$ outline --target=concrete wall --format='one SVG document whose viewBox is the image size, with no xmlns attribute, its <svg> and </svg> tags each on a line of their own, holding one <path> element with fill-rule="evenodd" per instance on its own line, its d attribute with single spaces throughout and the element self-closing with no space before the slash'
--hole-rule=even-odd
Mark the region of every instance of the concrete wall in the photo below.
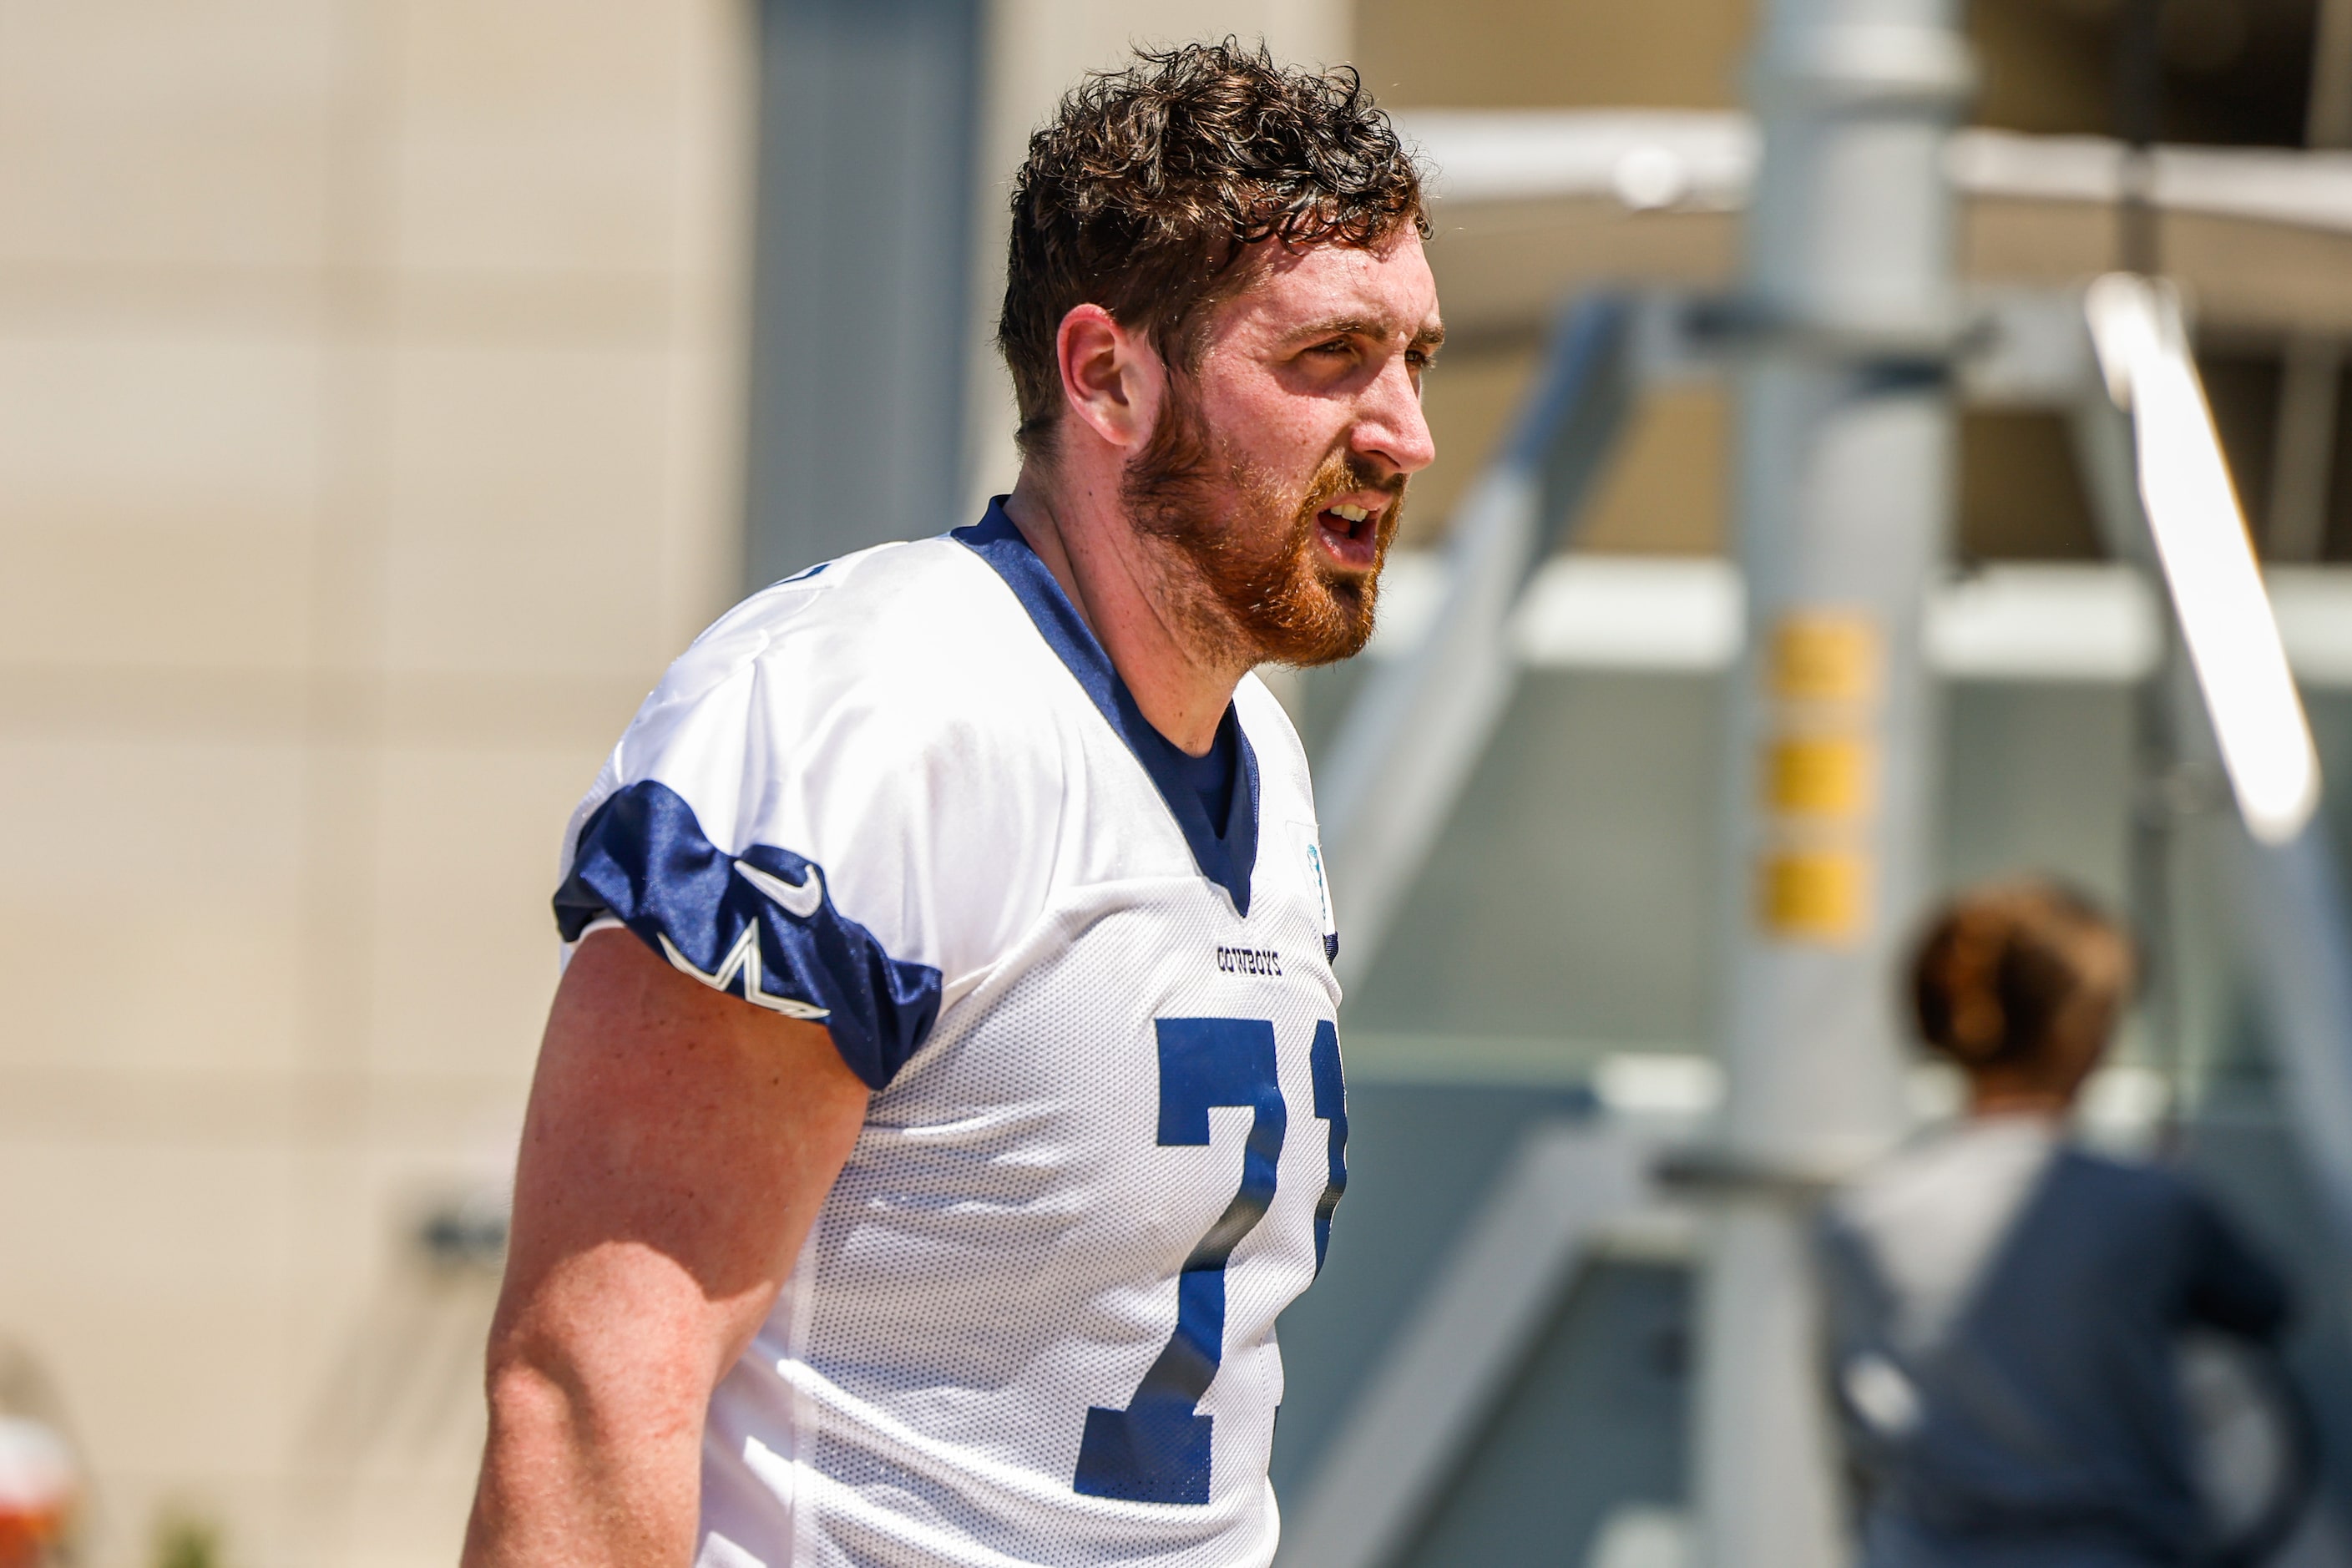
<svg viewBox="0 0 2352 1568">
<path fill-rule="evenodd" d="M 419 1270 L 405 1236 L 425 1206 L 503 1180 L 553 966 L 547 897 L 563 816 L 649 682 L 733 584 L 748 11 L 729 0 L 4 0 L 0 20 L 0 817 L 10 825 L 0 922 L 0 1330 L 45 1365 L 98 1474 L 89 1562 L 143 1563 L 160 1514 L 213 1521 L 234 1565 L 450 1562 L 469 1485 L 484 1287 Z"/>
</svg>

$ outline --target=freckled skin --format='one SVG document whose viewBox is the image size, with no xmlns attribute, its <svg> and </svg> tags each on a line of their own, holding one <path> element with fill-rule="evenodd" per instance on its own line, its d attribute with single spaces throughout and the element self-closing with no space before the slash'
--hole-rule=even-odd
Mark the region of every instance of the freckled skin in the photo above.
<svg viewBox="0 0 2352 1568">
<path fill-rule="evenodd" d="M 862 1124 L 868 1096 L 821 1026 L 755 1008 L 679 973 L 626 931 L 604 931 L 585 938 L 562 978 L 546 1031 L 520 1152 L 509 1261 L 488 1352 L 490 1431 L 463 1561 L 470 1568 L 687 1564 L 693 1556 L 703 1423 L 710 1393 L 764 1320 Z"/>
<path fill-rule="evenodd" d="M 1343 445 L 1394 472 L 1410 474 L 1427 465 L 1435 453 L 1420 405 L 1421 365 L 1410 356 L 1416 335 L 1427 353 L 1436 317 L 1435 291 L 1418 236 L 1409 233 L 1381 252 L 1328 246 L 1272 258 L 1265 285 L 1232 301 L 1199 374 L 1204 413 L 1237 451 L 1268 470 L 1292 477 L 1311 468 L 1324 453 Z M 1390 327 L 1396 335 L 1386 341 L 1368 341 L 1365 333 L 1328 340 L 1314 329 L 1339 321 Z"/>
<path fill-rule="evenodd" d="M 560 985 L 541 1047 L 519 1163 L 509 1262 L 488 1353 L 490 1429 L 463 1559 L 465 1568 L 688 1568 L 695 1548 L 703 1423 L 711 1392 L 764 1321 L 863 1124 L 868 1096 L 820 1026 L 756 1009 L 677 973 L 626 932 L 601 931 L 581 943 Z M 1194 384 L 1202 416 L 1230 454 L 1281 483 L 1298 485 L 1342 448 L 1384 477 L 1411 475 L 1435 455 L 1419 402 L 1420 374 L 1441 338 L 1435 289 L 1417 237 L 1409 230 L 1382 247 L 1266 254 L 1258 280 L 1218 310 Z M 1148 342 L 1089 304 L 1070 311 L 1058 334 L 1066 401 L 1056 457 L 1049 468 L 1024 467 L 1008 510 L 1092 626 L 1150 721 L 1193 755 L 1202 754 L 1255 650 L 1190 634 L 1189 585 L 1162 542 L 1139 537 L 1119 507 L 1120 476 L 1164 407 L 1170 373 Z M 1334 571 L 1369 571 L 1370 543 L 1327 532 L 1318 540 Z M 1393 497 L 1371 491 L 1334 500 L 1377 510 Z"/>
</svg>

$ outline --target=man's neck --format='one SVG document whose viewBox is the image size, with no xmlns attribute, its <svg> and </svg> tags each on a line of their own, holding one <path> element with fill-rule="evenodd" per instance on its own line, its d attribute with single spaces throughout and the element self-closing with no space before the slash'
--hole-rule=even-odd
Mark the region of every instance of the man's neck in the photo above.
<svg viewBox="0 0 2352 1568">
<path fill-rule="evenodd" d="M 1171 580 L 1174 569 L 1158 542 L 1137 536 L 1115 490 L 1050 483 L 1026 465 L 1004 509 L 1100 643 L 1147 721 L 1188 755 L 1206 755 L 1238 681 L 1251 666 L 1223 649 L 1202 647 L 1202 637 L 1177 609 L 1184 585 Z"/>
</svg>

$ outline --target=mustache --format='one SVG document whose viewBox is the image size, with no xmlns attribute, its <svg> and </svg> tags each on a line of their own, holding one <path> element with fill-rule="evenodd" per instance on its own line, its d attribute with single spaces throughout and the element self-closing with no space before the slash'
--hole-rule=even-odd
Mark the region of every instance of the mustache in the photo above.
<svg viewBox="0 0 2352 1568">
<path fill-rule="evenodd" d="M 1309 523 L 1339 496 L 1353 492 L 1378 492 L 1384 497 L 1378 521 L 1385 523 L 1393 515 L 1405 495 L 1409 476 L 1402 473 L 1383 474 L 1354 452 L 1340 451 L 1328 459 L 1313 478 L 1299 510 L 1300 521 Z"/>
</svg>

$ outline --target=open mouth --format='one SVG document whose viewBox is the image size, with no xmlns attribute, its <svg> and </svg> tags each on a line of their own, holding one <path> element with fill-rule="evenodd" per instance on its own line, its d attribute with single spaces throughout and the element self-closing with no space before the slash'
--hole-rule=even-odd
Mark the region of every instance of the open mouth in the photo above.
<svg viewBox="0 0 2352 1568">
<path fill-rule="evenodd" d="M 1336 503 L 1317 513 L 1317 531 L 1326 552 L 1339 565 L 1368 571 L 1376 563 L 1378 537 L 1383 508 L 1347 503 Z"/>
</svg>

